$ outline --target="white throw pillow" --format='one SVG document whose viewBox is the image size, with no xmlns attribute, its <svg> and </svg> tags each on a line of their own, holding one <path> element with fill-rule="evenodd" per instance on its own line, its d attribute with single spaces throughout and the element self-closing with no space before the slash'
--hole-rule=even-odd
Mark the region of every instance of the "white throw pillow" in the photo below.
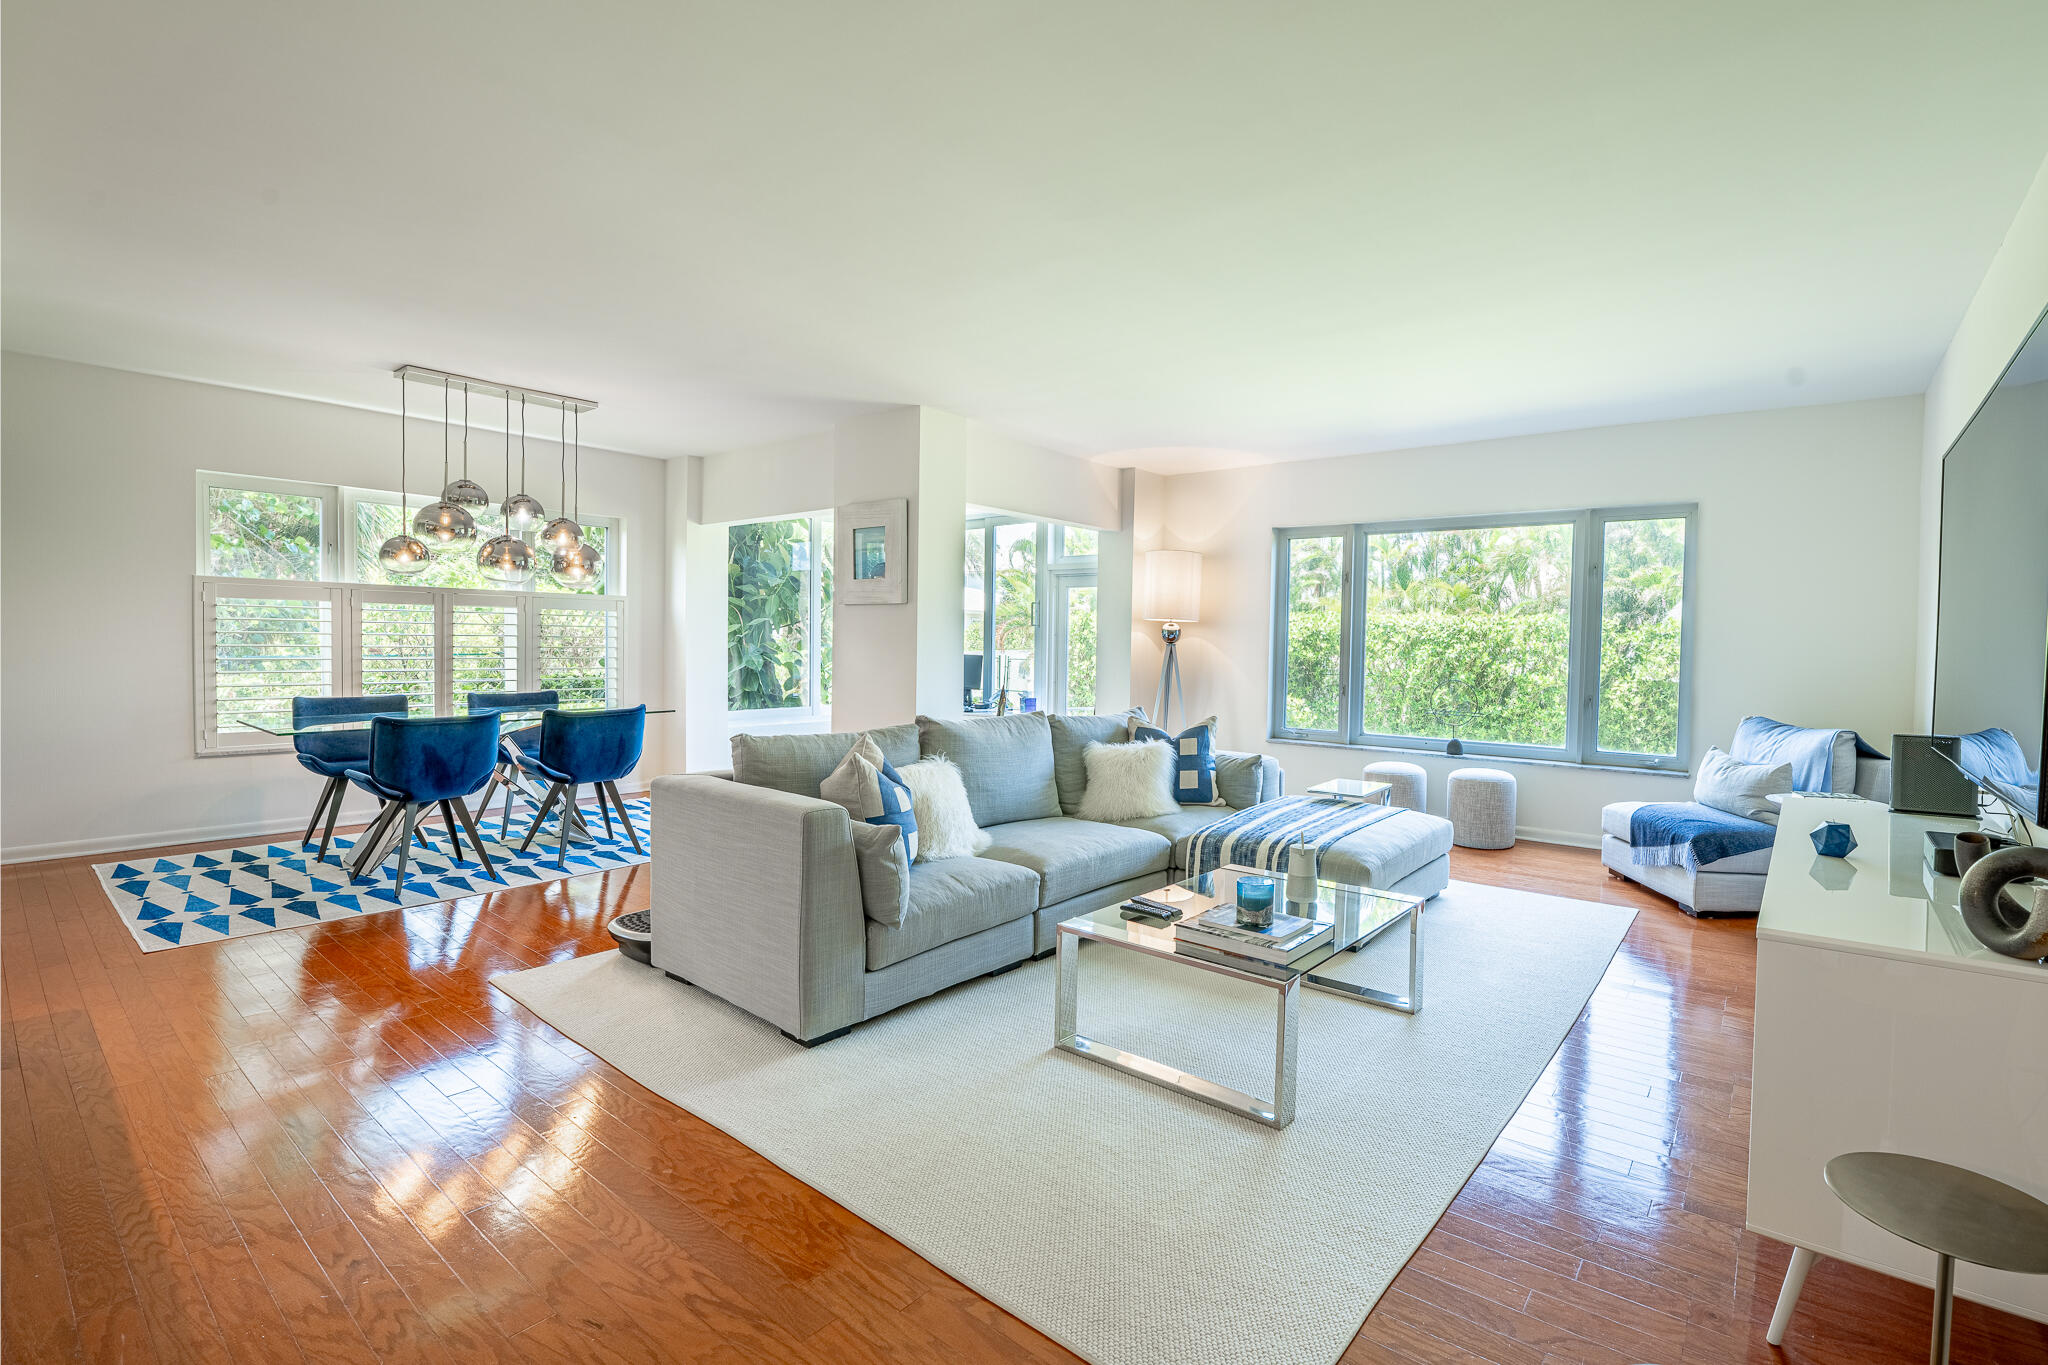
<svg viewBox="0 0 2048 1365">
<path fill-rule="evenodd" d="M 913 813 L 919 832 L 916 862 L 974 855 L 992 844 L 992 837 L 976 825 L 959 767 L 949 758 L 934 756 L 896 770 L 900 778 L 912 793 Z"/>
<path fill-rule="evenodd" d="M 1766 799 L 1767 795 L 1789 793 L 1794 790 L 1793 770 L 1790 764 L 1772 765 L 1739 761 L 1716 747 L 1710 749 L 1700 762 L 1695 787 L 1695 800 L 1700 804 L 1746 818 L 1770 824 L 1778 823 L 1779 807 Z"/>
<path fill-rule="evenodd" d="M 1087 786 L 1076 815 L 1081 819 L 1110 822 L 1170 815 L 1180 809 L 1173 786 L 1177 769 L 1174 747 L 1160 740 L 1119 744 L 1090 743 L 1083 752 Z"/>
</svg>

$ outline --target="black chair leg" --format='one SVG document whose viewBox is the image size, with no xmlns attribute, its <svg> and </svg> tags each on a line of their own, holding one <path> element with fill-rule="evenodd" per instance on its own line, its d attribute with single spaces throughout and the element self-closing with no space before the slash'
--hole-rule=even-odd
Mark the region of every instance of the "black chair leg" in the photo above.
<svg viewBox="0 0 2048 1365">
<path fill-rule="evenodd" d="M 542 823 L 562 793 L 563 784 L 553 782 L 538 808 L 535 817 L 519 847 L 519 851 L 523 854 L 529 849 Z"/>
<path fill-rule="evenodd" d="M 599 805 L 604 824 L 606 841 L 611 841 L 615 839 L 610 807 L 605 798 L 605 794 L 601 784 L 593 784 L 598 786 Z"/>
<path fill-rule="evenodd" d="M 327 816 L 315 862 L 324 862 L 333 836 L 345 791 L 345 787 L 336 793 L 328 807 Z"/>
<path fill-rule="evenodd" d="M 617 809 L 620 820 L 627 832 L 631 845 L 636 853 L 644 855 L 645 851 L 614 781 L 603 784 L 603 789 Z"/>
<path fill-rule="evenodd" d="M 462 798 L 454 798 L 453 807 L 461 822 L 468 833 L 487 876 L 503 881 L 502 876 L 496 872 L 477 830 L 476 823 Z"/>
<path fill-rule="evenodd" d="M 396 810 L 395 803 L 384 801 L 371 823 L 359 837 L 354 850 L 355 855 L 350 867 L 351 878 L 361 878 L 368 871 L 371 856 L 387 837 L 390 825 Z"/>
<path fill-rule="evenodd" d="M 556 865 L 559 870 L 566 868 L 566 852 L 571 830 L 569 815 L 577 808 L 576 785 L 570 784 L 567 788 L 562 814 L 562 819 L 558 822 L 559 836 Z"/>
<path fill-rule="evenodd" d="M 458 832 L 458 822 L 447 799 L 439 803 L 441 814 L 453 848 L 453 861 L 460 863 L 466 861 L 462 854 L 462 842 Z"/>
<path fill-rule="evenodd" d="M 341 777 L 329 777 L 323 787 L 301 841 L 302 846 L 312 842 L 315 829 L 319 827 L 323 815 L 331 804 L 339 806 L 339 788 L 346 786 L 346 779 Z"/>
<path fill-rule="evenodd" d="M 417 813 L 424 807 L 407 802 L 403 815 L 404 835 L 399 842 L 398 859 L 394 880 L 394 892 L 402 895 L 412 837 L 417 831 Z"/>
</svg>

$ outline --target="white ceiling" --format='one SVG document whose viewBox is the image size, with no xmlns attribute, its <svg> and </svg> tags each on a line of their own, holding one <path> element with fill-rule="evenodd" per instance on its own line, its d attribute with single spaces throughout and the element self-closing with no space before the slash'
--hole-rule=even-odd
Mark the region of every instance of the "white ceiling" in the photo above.
<svg viewBox="0 0 2048 1365">
<path fill-rule="evenodd" d="M 701 452 L 795 434 L 874 405 L 929 402 L 1062 449 L 1165 469 L 1386 448 L 1573 426 L 1920 391 L 2048 147 L 2048 5 L 2036 0 L 1622 0 L 1281 4 L 1036 0 L 349 4 L 10 0 L 4 31 L 4 339 L 18 350 L 393 408 L 392 365 L 407 361 L 599 398 L 585 441 L 655 455 Z"/>
</svg>

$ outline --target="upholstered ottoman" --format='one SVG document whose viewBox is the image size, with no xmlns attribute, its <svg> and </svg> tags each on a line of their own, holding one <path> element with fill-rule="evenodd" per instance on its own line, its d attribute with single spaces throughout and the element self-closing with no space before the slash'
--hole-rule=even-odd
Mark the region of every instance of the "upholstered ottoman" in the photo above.
<svg viewBox="0 0 2048 1365">
<path fill-rule="evenodd" d="M 1363 777 L 1366 782 L 1381 781 L 1390 784 L 1389 803 L 1417 812 L 1427 813 L 1427 772 L 1417 764 L 1398 761 L 1385 761 L 1368 764 L 1363 771 Z"/>
<path fill-rule="evenodd" d="M 1449 852 L 1454 838 L 1450 821 L 1424 813 L 1402 810 L 1349 835 L 1323 852 L 1318 871 L 1324 879 L 1428 898 L 1439 894 L 1449 882 Z"/>
<path fill-rule="evenodd" d="M 1447 804 L 1456 843 L 1460 846 L 1479 849 L 1504 849 L 1514 845 L 1516 837 L 1516 781 L 1510 773 L 1486 768 L 1461 768 L 1451 773 L 1447 781 Z"/>
</svg>

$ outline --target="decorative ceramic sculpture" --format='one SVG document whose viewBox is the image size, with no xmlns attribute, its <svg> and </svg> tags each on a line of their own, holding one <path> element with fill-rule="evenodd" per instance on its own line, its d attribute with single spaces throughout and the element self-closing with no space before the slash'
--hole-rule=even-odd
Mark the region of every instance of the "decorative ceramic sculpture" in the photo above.
<svg viewBox="0 0 2048 1365">
<path fill-rule="evenodd" d="M 1846 858 L 1858 845 L 1850 825 L 1842 822 L 1827 821 L 1817 825 L 1811 832 L 1810 837 L 1818 855 L 1831 858 Z"/>
<path fill-rule="evenodd" d="M 2048 882 L 2029 879 L 2048 879 L 2048 847 L 2014 847 L 1978 859 L 1963 879 L 1959 904 L 1965 924 L 1979 940 L 1994 951 L 2018 958 L 2036 960 L 2048 958 Z"/>
</svg>

